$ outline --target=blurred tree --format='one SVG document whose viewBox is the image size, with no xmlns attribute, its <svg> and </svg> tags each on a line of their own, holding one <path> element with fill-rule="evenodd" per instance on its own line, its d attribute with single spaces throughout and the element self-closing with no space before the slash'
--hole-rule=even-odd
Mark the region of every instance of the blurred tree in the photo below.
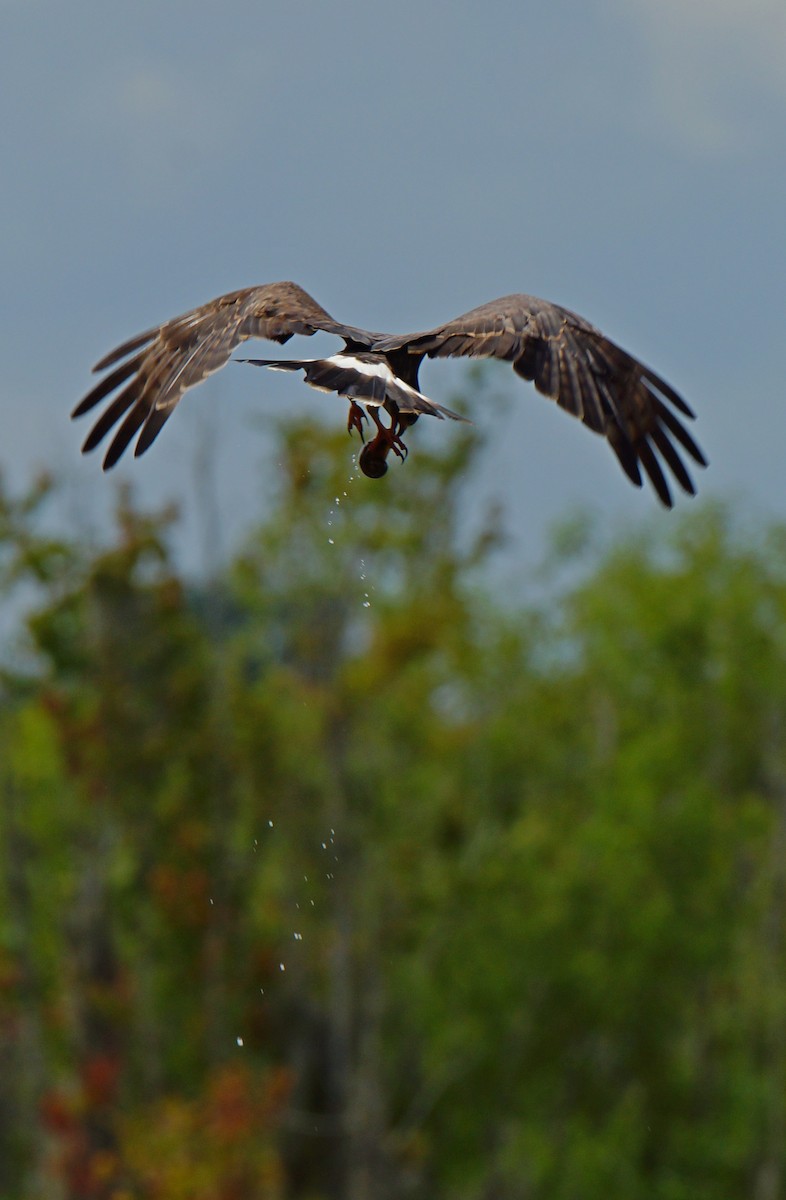
<svg viewBox="0 0 786 1200">
<path fill-rule="evenodd" d="M 414 955 L 426 1028 L 423 1056 L 436 1072 L 445 1063 L 446 1095 L 427 1124 L 451 1171 L 442 1179 L 450 1195 L 601 1195 L 613 1188 L 631 1196 L 782 1195 L 784 1069 L 783 859 L 784 671 L 784 560 L 773 553 L 783 534 L 776 530 L 758 545 L 738 541 L 722 513 L 706 509 L 667 541 L 619 546 L 541 622 L 542 638 L 514 673 L 506 650 L 508 695 L 484 726 L 463 789 L 477 798 L 475 817 L 450 890 L 432 910 L 430 940 Z"/>
<path fill-rule="evenodd" d="M 0 1196 L 71 1198 L 351 1200 L 407 1196 L 467 1200 L 606 1196 L 610 1190 L 648 1199 L 785 1195 L 786 982 L 783 951 L 786 820 L 786 537 L 780 527 L 752 535 L 709 507 L 645 541 L 604 543 L 584 520 L 561 532 L 552 580 L 529 605 L 493 590 L 487 566 L 500 532 L 493 516 L 464 534 L 462 489 L 479 441 L 459 436 L 376 482 L 346 473 L 346 440 L 296 424 L 281 429 L 281 493 L 258 531 L 225 572 L 196 587 L 180 578 L 167 548 L 169 514 L 143 515 L 121 496 L 115 544 L 99 550 L 46 538 L 38 515 L 48 487 L 0 503 L 0 583 L 36 589 L 26 652 L 9 658 L 0 708 L 0 1063 L 8 1082 L 0 1103 Z"/>
</svg>

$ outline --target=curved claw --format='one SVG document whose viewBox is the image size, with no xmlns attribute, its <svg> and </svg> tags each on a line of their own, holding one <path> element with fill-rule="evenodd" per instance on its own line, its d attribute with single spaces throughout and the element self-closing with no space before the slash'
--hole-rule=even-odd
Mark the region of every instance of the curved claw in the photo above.
<svg viewBox="0 0 786 1200">
<path fill-rule="evenodd" d="M 363 429 L 364 422 L 368 421 L 367 415 L 359 405 L 353 399 L 350 403 L 347 424 L 347 430 L 350 435 L 356 430 L 365 445 L 365 439 Z"/>
</svg>

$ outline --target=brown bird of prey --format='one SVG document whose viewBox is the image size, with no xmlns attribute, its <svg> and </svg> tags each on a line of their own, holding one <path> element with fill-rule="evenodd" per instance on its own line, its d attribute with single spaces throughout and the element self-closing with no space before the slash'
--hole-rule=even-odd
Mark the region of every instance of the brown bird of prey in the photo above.
<svg viewBox="0 0 786 1200">
<path fill-rule="evenodd" d="M 102 466 L 110 469 L 138 433 L 134 452 L 137 457 L 151 445 L 185 392 L 225 365 L 236 346 L 253 337 L 285 344 L 295 334 L 309 336 L 320 330 L 338 336 L 345 346 L 331 357 L 315 359 L 248 359 L 243 361 L 278 370 L 301 371 L 310 386 L 348 398 L 350 404 L 347 428 L 361 433 L 368 413 L 376 426 L 376 434 L 361 450 L 359 465 L 366 475 L 376 479 L 387 472 L 387 455 L 407 456 L 403 436 L 420 415 L 463 420 L 459 415 L 428 399 L 419 389 L 418 370 L 424 358 L 453 357 L 495 358 L 511 362 L 516 373 L 608 441 L 629 479 L 640 488 L 643 471 L 666 507 L 673 504 L 664 466 L 688 494 L 696 491 L 680 454 L 705 467 L 705 458 L 679 417 L 694 418 L 690 407 L 668 383 L 602 334 L 583 318 L 553 303 L 520 293 L 492 301 L 431 330 L 405 335 L 385 335 L 338 323 L 296 283 L 280 282 L 230 292 L 132 338 L 103 358 L 93 370 L 107 373 L 73 410 L 74 418 L 109 400 L 82 447 L 87 453 L 114 431 Z"/>
</svg>

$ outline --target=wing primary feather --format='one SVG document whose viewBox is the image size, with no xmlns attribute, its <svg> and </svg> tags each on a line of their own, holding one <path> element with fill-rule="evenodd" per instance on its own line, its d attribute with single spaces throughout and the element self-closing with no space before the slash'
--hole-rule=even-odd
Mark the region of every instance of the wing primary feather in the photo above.
<svg viewBox="0 0 786 1200">
<path fill-rule="evenodd" d="M 638 487 L 642 487 L 642 479 L 636 454 L 628 439 L 616 422 L 610 419 L 606 431 L 606 437 L 624 471 L 633 484 Z"/>
<path fill-rule="evenodd" d="M 144 355 L 139 354 L 121 365 L 97 384 L 79 403 L 72 412 L 71 417 L 76 418 L 82 415 L 91 409 L 137 370 Z"/>
<path fill-rule="evenodd" d="M 140 458 L 155 440 L 166 422 L 175 410 L 171 407 L 164 409 L 155 409 L 148 417 L 144 424 L 134 449 L 134 456 Z"/>
<path fill-rule="evenodd" d="M 162 327 L 158 326 L 134 337 L 109 353 L 96 363 L 92 369 L 95 374 L 113 365 L 120 360 L 151 341 L 160 334 Z"/>
<path fill-rule="evenodd" d="M 147 415 L 143 406 L 139 404 L 132 408 L 116 433 L 107 451 L 102 464 L 105 471 L 111 469 L 118 460 L 139 428 L 143 423 Z"/>
<path fill-rule="evenodd" d="M 655 397 L 655 402 L 657 418 L 667 427 L 669 431 L 682 445 L 700 466 L 704 467 L 708 466 L 708 461 L 687 430 L 663 402 Z"/>
<path fill-rule="evenodd" d="M 667 435 L 660 426 L 656 426 L 650 435 L 659 452 L 680 484 L 684 491 L 691 495 L 695 494 L 695 487 L 687 470 Z"/>
<path fill-rule="evenodd" d="M 669 509 L 674 505 L 669 488 L 658 460 L 648 442 L 642 438 L 635 446 L 636 452 L 647 474 L 663 504 Z"/>
<path fill-rule="evenodd" d="M 571 353 L 568 357 L 571 372 L 575 378 L 575 385 L 581 394 L 583 411 L 582 419 L 585 424 L 596 433 L 603 433 L 605 425 L 605 417 L 606 407 L 597 386 L 594 378 L 581 355 L 577 353 Z"/>
<path fill-rule="evenodd" d="M 691 419 L 695 419 L 695 414 L 685 400 L 664 380 L 649 368 L 639 363 L 639 368 L 641 375 L 651 387 L 653 387 L 670 401 L 684 415 Z"/>
<path fill-rule="evenodd" d="M 133 379 L 127 386 L 112 402 L 95 423 L 84 442 L 82 448 L 82 453 L 87 453 L 93 450 L 103 439 L 112 427 L 137 400 L 138 386 L 138 379 Z"/>
</svg>

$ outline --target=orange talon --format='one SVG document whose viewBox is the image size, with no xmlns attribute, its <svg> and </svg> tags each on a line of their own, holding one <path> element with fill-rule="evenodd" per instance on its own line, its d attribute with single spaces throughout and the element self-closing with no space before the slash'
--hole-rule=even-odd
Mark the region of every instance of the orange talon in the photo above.
<svg viewBox="0 0 786 1200">
<path fill-rule="evenodd" d="M 363 425 L 368 419 L 367 415 L 353 399 L 350 403 L 347 424 L 347 430 L 350 436 L 355 429 L 359 434 L 362 442 L 365 444 L 365 439 L 363 431 Z"/>
<path fill-rule="evenodd" d="M 378 431 L 372 441 L 365 445 L 358 459 L 358 464 L 363 473 L 372 478 L 379 478 L 387 472 L 388 466 L 386 458 L 391 451 L 403 461 L 407 456 L 408 450 L 400 435 L 406 427 L 397 416 L 393 416 L 391 428 L 386 427 L 382 422 L 376 408 L 372 408 L 370 412 Z"/>
</svg>

